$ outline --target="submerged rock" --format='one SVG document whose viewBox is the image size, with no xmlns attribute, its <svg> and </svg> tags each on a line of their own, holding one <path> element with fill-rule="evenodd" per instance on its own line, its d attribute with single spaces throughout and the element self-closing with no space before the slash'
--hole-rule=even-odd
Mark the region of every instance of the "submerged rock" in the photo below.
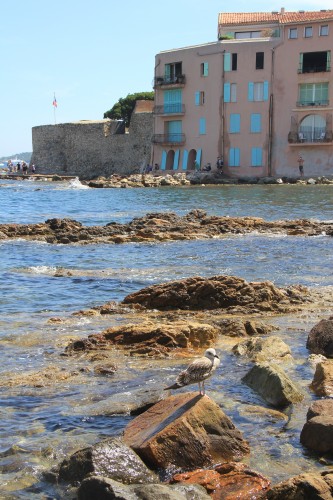
<svg viewBox="0 0 333 500">
<path fill-rule="evenodd" d="M 288 361 L 292 360 L 291 351 L 288 345 L 278 337 L 272 336 L 268 338 L 254 337 L 240 342 L 234 346 L 232 350 L 234 354 L 241 356 L 245 355 L 249 357 L 251 360 L 260 362 L 261 361 L 275 360 L 278 361 Z"/>
<path fill-rule="evenodd" d="M 242 378 L 243 382 L 253 389 L 265 399 L 269 403 L 277 407 L 283 407 L 293 403 L 301 402 L 304 396 L 300 389 L 296 384 L 292 382 L 282 369 L 278 366 L 267 362 L 256 363 L 248 373 Z"/>
<path fill-rule="evenodd" d="M 333 360 L 325 360 L 325 361 L 317 363 L 313 380 L 310 386 L 317 396 L 327 397 L 333 397 Z"/>
<path fill-rule="evenodd" d="M 153 468 L 167 468 L 171 466 L 177 466 L 188 469 L 206 466 L 225 460 L 239 460 L 250 452 L 249 446 L 240 432 L 215 402 L 208 397 L 192 393 L 180 393 L 156 404 L 144 413 L 134 419 L 126 428 L 124 434 L 124 442 L 138 454 L 147 465 Z"/>
<path fill-rule="evenodd" d="M 229 462 L 217 466 L 212 469 L 201 469 L 190 472 L 177 474 L 173 476 L 171 483 L 177 482 L 202 485 L 213 500 L 224 500 L 247 499 L 255 500 L 263 497 L 264 493 L 270 488 L 270 481 L 260 474 L 250 469 L 247 465 L 239 463 Z"/>
</svg>

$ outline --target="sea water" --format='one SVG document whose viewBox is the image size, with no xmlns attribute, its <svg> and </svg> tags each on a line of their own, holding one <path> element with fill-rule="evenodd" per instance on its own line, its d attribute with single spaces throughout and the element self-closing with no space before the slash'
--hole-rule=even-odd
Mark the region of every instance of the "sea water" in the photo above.
<svg viewBox="0 0 333 500">
<path fill-rule="evenodd" d="M 61 498 L 64 492 L 42 480 L 42 472 L 58 463 L 69 453 L 107 436 L 120 434 L 130 417 L 96 414 L 92 408 L 106 398 L 146 386 L 163 387 L 166 376 L 173 377 L 179 368 L 179 362 L 146 363 L 117 355 L 120 366 L 114 378 L 91 376 L 88 382 L 65 382 L 37 387 L 30 383 L 6 385 L 6 380 L 48 368 L 67 371 L 86 367 L 86 363 L 61 356 L 70 339 L 83 337 L 96 331 L 97 325 L 86 318 L 71 316 L 73 312 L 95 306 L 111 300 L 120 301 L 128 294 L 149 285 L 192 276 L 234 275 L 249 280 L 262 281 L 269 280 L 278 286 L 301 284 L 311 287 L 333 287 L 333 238 L 325 235 L 312 237 L 252 234 L 248 235 L 230 235 L 220 239 L 150 243 L 128 243 L 120 245 L 57 245 L 19 240 L 0 240 L 0 399 L 1 403 L 0 468 L 2 475 L 1 495 L 10 498 Z M 79 182 L 6 181 L 0 179 L 1 223 L 34 223 L 57 217 L 74 219 L 88 225 L 103 225 L 112 221 L 125 222 L 152 212 L 173 212 L 183 215 L 194 209 L 201 209 L 212 215 L 261 217 L 267 220 L 296 219 L 333 220 L 332 186 L 271 185 L 267 186 L 205 186 L 128 189 L 88 189 Z M 318 461 L 303 450 L 299 442 L 299 430 L 312 396 L 307 397 L 296 420 L 291 419 L 286 427 L 273 423 L 267 434 L 267 423 L 244 414 L 246 404 L 265 404 L 240 381 L 249 364 L 227 352 L 220 352 L 222 360 L 220 376 L 211 381 L 211 393 L 249 441 L 254 453 L 251 464 L 274 481 L 282 480 L 309 468 L 319 466 Z M 288 368 L 306 388 L 314 372 L 304 361 L 307 355 L 305 344 L 308 331 L 313 325 L 305 318 L 290 326 L 292 336 L 282 323 L 278 335 L 291 345 L 297 366 Z M 101 320 L 100 329 L 126 322 L 126 318 L 117 316 Z M 55 316 L 66 319 L 58 324 L 48 321 Z M 72 274 L 54 277 L 59 268 Z"/>
</svg>

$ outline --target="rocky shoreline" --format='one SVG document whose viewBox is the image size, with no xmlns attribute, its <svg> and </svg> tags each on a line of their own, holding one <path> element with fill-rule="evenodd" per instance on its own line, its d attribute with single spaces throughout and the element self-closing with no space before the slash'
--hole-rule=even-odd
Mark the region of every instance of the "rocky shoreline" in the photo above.
<svg viewBox="0 0 333 500">
<path fill-rule="evenodd" d="M 333 491 L 333 316 L 322 320 L 309 331 L 307 346 L 316 366 L 311 388 L 320 399 L 310 405 L 299 440 L 304 447 L 321 456 L 325 466 L 319 471 L 308 472 L 274 485 L 269 479 L 245 464 L 252 448 L 230 419 L 212 398 L 193 392 L 183 392 L 176 395 L 152 393 L 132 407 L 131 414 L 136 416 L 126 427 L 123 436 L 105 440 L 73 454 L 46 476 L 51 480 L 74 485 L 79 483 L 78 498 L 82 500 L 99 494 L 106 498 L 142 498 L 154 500 L 159 494 L 168 499 L 214 499 L 232 500 L 236 498 L 278 500 L 305 498 L 330 499 Z M 262 412 L 269 414 L 271 418 L 284 421 L 304 398 L 304 389 L 288 376 L 284 368 L 292 359 L 290 349 L 265 320 L 278 314 L 296 314 L 304 310 L 332 308 L 333 302 L 331 291 L 325 295 L 300 286 L 279 288 L 268 282 L 248 282 L 234 276 L 215 276 L 210 278 L 196 277 L 148 287 L 129 295 L 120 303 L 107 303 L 89 310 L 76 312 L 75 316 L 102 316 L 127 314 L 134 322 L 109 329 L 69 343 L 64 352 L 64 356 L 85 358 L 106 368 L 104 372 L 109 374 L 108 353 L 117 350 L 124 352 L 126 356 L 158 358 L 190 356 L 208 346 L 215 345 L 223 338 L 234 339 L 233 356 L 244 356 L 251 360 L 252 365 L 242 382 L 261 395 L 268 407 L 251 407 L 253 416 Z M 116 411 L 111 402 L 103 402 L 104 411 L 112 406 L 112 412 Z M 125 405 L 117 411 L 129 411 Z"/>
<path fill-rule="evenodd" d="M 155 242 L 217 238 L 222 238 L 226 235 L 235 234 L 249 234 L 254 232 L 260 234 L 277 234 L 293 236 L 318 236 L 322 235 L 333 236 L 333 223 L 329 223 L 304 219 L 296 220 L 266 221 L 260 218 L 252 217 L 236 217 L 212 216 L 201 210 L 193 210 L 183 217 L 172 212 L 166 213 L 150 213 L 142 217 L 135 218 L 127 223 L 111 222 L 103 226 L 85 226 L 78 221 L 70 219 L 49 219 L 42 223 L 32 224 L 19 224 L 13 223 L 0 225 L 0 240 L 19 238 L 32 241 L 41 241 L 53 244 L 117 244 L 133 242 Z"/>
</svg>

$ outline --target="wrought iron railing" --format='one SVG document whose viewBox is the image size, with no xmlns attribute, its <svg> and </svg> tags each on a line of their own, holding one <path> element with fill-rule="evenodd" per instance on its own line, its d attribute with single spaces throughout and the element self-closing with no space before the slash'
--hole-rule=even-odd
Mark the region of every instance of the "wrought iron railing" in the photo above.
<svg viewBox="0 0 333 500">
<path fill-rule="evenodd" d="M 320 100 L 313 101 L 303 100 L 296 102 L 297 106 L 325 106 L 329 105 L 329 100 L 320 99 Z"/>
<path fill-rule="evenodd" d="M 167 104 L 154 106 L 153 111 L 154 114 L 159 115 L 180 114 L 184 114 L 185 112 L 185 105 L 180 103 L 169 103 Z"/>
<path fill-rule="evenodd" d="M 186 80 L 186 78 L 184 74 L 180 75 L 170 76 L 163 76 L 155 77 L 154 80 L 154 87 L 156 87 L 166 85 L 181 85 L 185 84 Z"/>
<path fill-rule="evenodd" d="M 299 74 L 308 73 L 326 72 L 330 72 L 331 70 L 330 64 L 318 65 L 304 66 L 304 64 L 300 64 L 298 71 Z"/>
<path fill-rule="evenodd" d="M 152 142 L 155 144 L 170 144 L 181 145 L 185 143 L 185 134 L 181 133 L 169 133 L 165 134 L 154 134 L 152 138 Z"/>
</svg>

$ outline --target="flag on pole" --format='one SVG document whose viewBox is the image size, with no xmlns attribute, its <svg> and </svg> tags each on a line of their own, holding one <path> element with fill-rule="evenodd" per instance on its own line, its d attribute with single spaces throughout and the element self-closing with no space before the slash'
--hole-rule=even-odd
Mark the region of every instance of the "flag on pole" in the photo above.
<svg viewBox="0 0 333 500">
<path fill-rule="evenodd" d="M 57 101 L 55 95 L 54 96 L 53 105 L 56 109 L 57 105 Z"/>
</svg>

